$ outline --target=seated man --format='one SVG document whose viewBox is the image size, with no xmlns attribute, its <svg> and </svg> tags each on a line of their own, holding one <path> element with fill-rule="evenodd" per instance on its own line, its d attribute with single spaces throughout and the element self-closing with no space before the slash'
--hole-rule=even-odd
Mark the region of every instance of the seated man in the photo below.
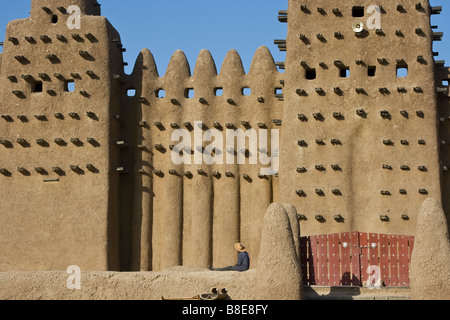
<svg viewBox="0 0 450 320">
<path fill-rule="evenodd" d="M 246 251 L 245 246 L 240 243 L 236 243 L 235 245 L 234 243 L 234 248 L 239 252 L 238 256 L 238 260 L 236 265 L 222 268 L 211 268 L 212 271 L 234 271 L 243 272 L 248 270 L 250 266 L 250 261 L 248 253 Z"/>
</svg>

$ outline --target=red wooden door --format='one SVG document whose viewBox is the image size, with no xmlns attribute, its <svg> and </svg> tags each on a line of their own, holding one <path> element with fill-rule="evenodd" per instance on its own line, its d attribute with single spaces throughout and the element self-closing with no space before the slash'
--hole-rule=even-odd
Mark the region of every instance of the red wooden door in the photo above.
<svg viewBox="0 0 450 320">
<path fill-rule="evenodd" d="M 399 283 L 398 285 L 402 287 L 409 286 L 409 256 L 408 237 L 406 236 L 399 236 L 398 239 L 398 259 L 399 267 L 398 265 L 399 273 Z"/>
<path fill-rule="evenodd" d="M 342 233 L 340 236 L 340 246 L 341 252 L 340 250 L 341 274 L 342 276 L 341 285 L 346 286 L 347 286 L 351 285 L 352 281 L 351 264 L 352 263 L 351 258 L 350 235 L 350 233 Z"/>
<path fill-rule="evenodd" d="M 340 239 L 339 234 L 330 234 L 328 237 L 329 259 L 329 286 L 341 286 L 341 280 L 343 273 L 341 275 L 341 269 L 340 248 L 339 250 L 340 244 Z"/>
<path fill-rule="evenodd" d="M 389 239 L 390 261 L 390 285 L 391 287 L 395 287 L 399 286 L 398 265 L 398 258 L 397 249 L 398 240 L 397 236 L 393 235 L 389 235 Z"/>
<path fill-rule="evenodd" d="M 361 279 L 361 283 L 364 284 L 367 282 L 368 278 L 368 272 L 367 272 L 369 265 L 369 249 L 368 234 L 366 233 L 359 233 L 360 249 L 360 257 Z"/>
<path fill-rule="evenodd" d="M 303 282 L 306 285 L 337 286 L 355 286 L 380 285 L 389 287 L 402 286 L 409 286 L 409 266 L 415 237 L 409 236 L 401 236 L 371 233 L 351 232 L 347 233 L 302 237 L 300 242 L 301 252 L 301 263 Z"/>
<path fill-rule="evenodd" d="M 379 237 L 380 260 L 380 267 L 381 277 L 383 282 L 385 286 L 390 286 L 390 266 L 389 261 L 390 263 L 389 252 L 389 236 L 384 234 L 380 234 Z"/>
<path fill-rule="evenodd" d="M 309 283 L 312 285 L 317 285 L 318 276 L 318 264 L 319 266 L 317 259 L 317 236 L 311 236 L 310 238 L 309 259 L 310 266 L 309 267 Z"/>
<path fill-rule="evenodd" d="M 319 236 L 318 237 L 318 243 L 317 247 L 318 249 L 317 253 L 318 269 L 318 276 L 319 276 L 318 280 L 318 285 L 325 286 L 331 285 L 329 284 L 328 269 L 328 239 L 327 235 L 321 235 Z"/>
<path fill-rule="evenodd" d="M 351 282 L 352 286 L 360 286 L 361 284 L 361 267 L 360 258 L 361 254 L 360 247 L 360 243 L 359 232 L 352 232 L 351 235 L 350 243 L 351 249 L 351 259 L 352 273 L 352 277 Z"/>
</svg>

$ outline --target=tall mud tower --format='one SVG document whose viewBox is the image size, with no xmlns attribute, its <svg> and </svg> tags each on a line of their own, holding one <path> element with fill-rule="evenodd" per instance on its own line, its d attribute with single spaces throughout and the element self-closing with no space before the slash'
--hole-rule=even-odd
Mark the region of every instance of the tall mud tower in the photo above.
<svg viewBox="0 0 450 320">
<path fill-rule="evenodd" d="M 437 120 L 437 94 L 438 90 L 435 78 L 436 65 L 432 49 L 433 41 L 441 39 L 430 27 L 430 15 L 438 13 L 440 8 L 431 8 L 428 1 L 378 1 L 375 7 L 372 1 L 326 1 L 290 0 L 288 11 L 281 16 L 288 21 L 287 51 L 284 98 L 283 133 L 281 148 L 280 191 L 283 201 L 294 204 L 302 218 L 302 235 L 310 235 L 357 231 L 366 232 L 414 235 L 417 215 L 422 202 L 428 197 L 441 199 L 441 168 L 439 156 L 440 149 Z"/>
<path fill-rule="evenodd" d="M 122 51 L 114 41 L 120 37 L 106 19 L 100 16 L 100 6 L 96 0 L 44 1 L 33 0 L 30 18 L 12 21 L 8 24 L 1 67 L 1 110 L 0 181 L 3 199 L 0 206 L 0 237 L 1 249 L 0 270 L 64 270 L 70 265 L 75 264 L 86 270 L 114 270 L 118 268 L 118 254 L 116 234 L 118 211 L 117 148 L 114 144 L 118 139 L 118 126 L 115 119 L 119 106 L 119 84 L 113 76 L 123 72 Z M 80 11 L 69 11 L 74 4 Z"/>
</svg>

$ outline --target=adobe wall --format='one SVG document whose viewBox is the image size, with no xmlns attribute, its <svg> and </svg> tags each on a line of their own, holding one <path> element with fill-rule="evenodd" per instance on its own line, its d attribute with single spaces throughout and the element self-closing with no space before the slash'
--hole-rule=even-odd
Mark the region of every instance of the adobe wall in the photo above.
<svg viewBox="0 0 450 320">
<path fill-rule="evenodd" d="M 87 270 L 118 270 L 117 230 L 118 202 L 118 185 L 116 169 L 119 161 L 115 143 L 118 139 L 118 127 L 113 116 L 118 113 L 118 103 L 119 87 L 111 75 L 123 72 L 121 50 L 111 40 L 120 36 L 104 17 L 87 15 L 82 10 L 81 29 L 69 30 L 65 24 L 69 16 L 65 10 L 73 1 L 33 1 L 31 18 L 13 21 L 8 24 L 2 62 L 0 86 L 2 96 L 0 138 L 3 142 L 0 146 L 2 203 L 0 209 L 0 270 L 65 270 L 68 265 L 76 264 Z M 86 1 L 86 9 L 96 7 L 97 1 Z M 69 82 L 75 82 L 75 91 L 69 92 Z"/>
<path fill-rule="evenodd" d="M 81 30 L 70 31 L 65 24 L 69 16 L 65 3 L 45 3 L 33 1 L 31 18 L 13 21 L 8 26 L 2 72 L 2 95 L 6 97 L 2 112 L 6 117 L 1 137 L 4 141 L 1 167 L 5 169 L 0 181 L 7 192 L 1 215 L 3 221 L 4 269 L 53 270 L 75 263 L 84 269 L 103 270 L 158 270 L 177 265 L 204 267 L 234 264 L 235 257 L 233 243 L 244 241 L 257 264 L 262 218 L 266 207 L 277 198 L 277 177 L 258 177 L 260 166 L 245 164 L 176 166 L 171 159 L 171 135 L 176 125 L 194 131 L 190 126 L 201 120 L 206 128 L 263 129 L 280 128 L 273 120 L 281 119 L 281 95 L 275 95 L 282 87 L 281 78 L 268 48 L 258 48 L 249 74 L 245 74 L 240 57 L 236 51 L 230 51 L 219 74 L 209 51 L 202 51 L 192 75 L 183 52 L 175 53 L 166 74 L 160 78 L 150 52 L 144 49 L 131 76 L 124 75 L 120 36 L 100 14 L 97 1 L 69 2 L 79 6 L 82 12 Z M 68 82 L 74 81 L 75 91 L 70 93 Z M 188 88 L 196 92 L 192 98 L 185 93 Z M 134 96 L 126 95 L 130 88 L 137 90 Z M 159 90 L 164 90 L 166 97 L 157 97 Z M 249 96 L 244 95 L 243 88 L 252 90 Z M 223 95 L 216 94 L 219 87 Z"/>
<path fill-rule="evenodd" d="M 131 183 L 132 215 L 128 222 L 131 226 L 131 270 L 159 270 L 175 265 L 182 265 L 201 268 L 234 264 L 236 259 L 233 244 L 239 241 L 245 242 L 255 267 L 258 255 L 262 220 L 265 209 L 277 196 L 277 176 L 258 177 L 262 165 L 251 165 L 248 158 L 244 164 L 237 164 L 236 154 L 234 164 L 194 164 L 194 154 L 191 164 L 176 165 L 171 158 L 171 150 L 179 141 L 172 141 L 172 133 L 177 129 L 188 129 L 194 142 L 195 122 L 202 122 L 204 126 L 200 131 L 216 128 L 223 134 L 225 148 L 225 130 L 246 129 L 280 129 L 273 120 L 281 118 L 281 100 L 275 93 L 277 88 L 282 88 L 280 75 L 268 48 L 262 47 L 257 50 L 248 75 L 244 71 L 242 62 L 236 50 L 231 50 L 226 57 L 219 73 L 210 52 L 204 49 L 199 56 L 192 73 L 184 53 L 180 51 L 175 52 L 164 76 L 159 76 L 153 57 L 149 50 L 143 50 L 138 58 L 134 71 L 124 86 L 136 89 L 136 97 L 126 97 L 128 108 L 138 111 L 132 118 L 128 115 L 132 130 L 128 135 L 132 152 L 128 156 L 134 165 L 130 179 Z M 251 96 L 243 95 L 243 88 L 251 88 Z M 164 97 L 158 97 L 162 90 L 166 93 Z M 187 90 L 193 90 L 193 96 L 187 94 Z M 224 93 L 217 96 L 217 89 Z M 197 152 L 193 143 L 192 153 Z M 203 142 L 203 148 L 211 143 Z"/>
<path fill-rule="evenodd" d="M 289 23 L 286 43 L 277 41 L 281 50 L 287 50 L 286 73 L 280 73 L 267 47 L 257 48 L 249 73 L 245 73 L 240 56 L 234 49 L 229 51 L 219 70 L 209 51 L 202 50 L 192 70 L 183 52 L 175 52 L 164 75 L 159 75 L 153 56 L 148 49 L 142 49 L 131 75 L 124 75 L 120 35 L 101 14 L 96 0 L 34 1 L 30 18 L 11 22 L 8 26 L 4 49 L 0 57 L 0 93 L 2 97 L 0 137 L 0 187 L 4 190 L 0 210 L 0 270 L 59 270 L 75 264 L 86 270 L 157 271 L 179 265 L 196 268 L 228 266 L 236 263 L 235 242 L 244 242 L 252 259 L 252 268 L 257 266 L 264 212 L 272 202 L 292 203 L 299 214 L 302 236 L 354 231 L 414 235 L 420 206 L 427 196 L 443 200 L 444 207 L 449 205 L 447 198 L 446 152 L 448 91 L 436 97 L 438 82 L 448 78 L 448 72 L 435 66 L 432 44 L 436 37 L 430 26 L 431 9 L 427 0 L 418 4 L 412 1 L 382 2 L 381 30 L 367 29 L 368 12 L 362 17 L 352 17 L 353 4 L 336 1 L 290 0 L 286 16 L 281 17 Z M 221 150 L 222 154 L 233 154 L 234 164 L 175 164 L 170 156 L 177 143 L 171 136 L 176 129 L 187 129 L 190 137 L 214 128 L 225 134 L 226 130 L 280 130 L 280 171 L 278 176 L 260 176 L 261 164 L 236 164 L 239 153 L 251 153 L 249 144 L 242 150 Z M 69 30 L 65 24 L 69 16 L 65 10 L 75 3 L 83 12 L 80 30 Z M 351 24 L 362 19 L 367 27 L 361 34 L 355 34 Z M 194 146 L 183 151 L 193 161 L 200 152 Z M 396 77 L 397 66 L 408 68 L 408 77 Z M 362 1 L 357 4 L 367 9 L 371 1 Z M 68 90 L 70 81 L 75 82 L 75 92 Z"/>
<path fill-rule="evenodd" d="M 435 73 L 435 64 L 432 50 L 433 32 L 430 26 L 430 9 L 428 1 L 421 2 L 419 7 L 416 1 L 378 2 L 381 7 L 381 30 L 369 30 L 367 20 L 371 15 L 366 12 L 363 17 L 352 17 L 352 7 L 356 4 L 339 1 L 301 1 L 293 0 L 289 2 L 286 71 L 284 98 L 283 130 L 293 134 L 283 135 L 280 178 L 280 195 L 283 202 L 292 203 L 305 218 L 301 223 L 303 234 L 322 234 L 353 231 L 414 235 L 418 209 L 427 196 L 441 199 L 437 112 Z M 355 34 L 351 25 L 358 20 L 364 21 L 365 28 L 361 34 Z M 408 65 L 407 77 L 397 77 L 396 68 Z M 358 1 L 365 11 L 373 2 L 369 1 Z M 315 79 L 306 79 L 307 71 L 315 70 Z M 341 77 L 341 69 L 349 69 L 350 76 Z M 368 71 L 372 66 L 376 68 L 374 76 Z M 388 221 L 382 221 L 380 216 L 387 216 Z"/>
<path fill-rule="evenodd" d="M 304 300 L 300 265 L 300 261 L 297 250 L 299 241 L 298 222 L 292 215 L 292 208 L 274 203 L 267 208 L 262 222 L 261 249 L 259 253 L 259 267 L 242 272 L 231 271 L 219 272 L 201 268 L 195 268 L 183 266 L 173 267 L 157 272 L 91 272 L 83 270 L 68 271 L 30 272 L 0 272 L 0 299 L 62 300 L 81 300 L 149 299 L 153 300 L 168 299 L 189 299 L 204 294 L 210 293 L 213 288 L 226 290 L 229 298 L 233 300 Z M 239 253 L 235 250 L 235 256 Z"/>
</svg>

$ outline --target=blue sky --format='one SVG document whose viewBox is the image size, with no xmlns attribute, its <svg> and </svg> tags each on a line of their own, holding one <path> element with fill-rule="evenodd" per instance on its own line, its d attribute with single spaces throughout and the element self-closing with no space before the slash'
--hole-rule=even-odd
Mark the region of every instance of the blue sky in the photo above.
<svg viewBox="0 0 450 320">
<path fill-rule="evenodd" d="M 211 51 L 219 72 L 226 53 L 231 49 L 236 49 L 242 58 L 246 71 L 248 71 L 253 55 L 259 46 L 264 45 L 269 48 L 276 61 L 285 61 L 285 53 L 280 52 L 273 42 L 274 39 L 285 39 L 287 31 L 287 24 L 278 22 L 278 11 L 287 9 L 288 0 L 228 0 L 224 1 L 214 0 L 132 0 L 128 1 L 120 0 L 98 0 L 102 5 L 102 15 L 106 16 L 121 35 L 122 41 L 127 51 L 124 55 L 124 60 L 130 63 L 125 72 L 130 73 L 134 65 L 135 60 L 141 49 L 148 48 L 153 54 L 157 63 L 160 75 L 164 74 L 171 56 L 178 48 L 184 51 L 193 70 L 200 50 L 207 49 Z M 432 17 L 432 24 L 440 27 L 436 31 L 444 32 L 444 38 L 442 42 L 436 42 L 434 50 L 440 53 L 438 60 L 446 60 L 446 65 L 450 65 L 450 4 L 446 4 L 443 0 L 431 0 L 431 5 L 444 7 L 441 15 Z M 11 20 L 29 17 L 31 0 L 15 0 L 13 1 L 2 1 L 3 10 L 0 14 L 0 42 L 5 36 L 6 23 Z"/>
</svg>

